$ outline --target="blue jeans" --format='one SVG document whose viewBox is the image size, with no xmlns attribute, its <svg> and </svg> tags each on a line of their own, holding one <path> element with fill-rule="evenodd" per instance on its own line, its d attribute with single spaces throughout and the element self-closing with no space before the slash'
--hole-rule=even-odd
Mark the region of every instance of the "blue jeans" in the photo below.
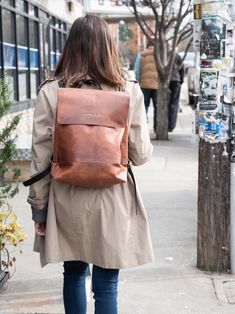
<svg viewBox="0 0 235 314">
<path fill-rule="evenodd" d="M 64 286 L 63 291 L 65 311 L 66 314 L 86 314 L 87 309 L 86 294 L 85 283 L 88 272 L 88 264 L 84 262 L 78 261 L 69 261 L 64 263 Z M 93 267 L 92 280 L 92 289 L 94 294 L 95 306 L 95 314 L 117 314 L 117 293 L 119 269 L 105 269 L 94 265 Z"/>
<path fill-rule="evenodd" d="M 152 89 L 142 88 L 143 96 L 144 94 L 144 99 L 146 114 L 147 114 L 151 99 L 152 99 L 154 110 L 153 125 L 154 131 L 156 131 L 156 127 L 157 109 L 157 91 L 156 89 Z"/>
</svg>

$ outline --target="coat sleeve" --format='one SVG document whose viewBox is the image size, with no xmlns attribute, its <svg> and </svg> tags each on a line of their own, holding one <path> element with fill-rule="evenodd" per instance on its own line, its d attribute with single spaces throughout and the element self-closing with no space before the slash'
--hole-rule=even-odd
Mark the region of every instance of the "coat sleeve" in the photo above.
<svg viewBox="0 0 235 314">
<path fill-rule="evenodd" d="M 149 132 L 147 122 L 145 109 L 144 104 L 144 97 L 139 85 L 139 84 L 134 83 L 135 94 L 135 98 L 131 120 L 129 134 L 129 140 L 128 144 L 129 152 L 129 159 L 132 161 L 133 165 L 137 166 L 145 163 L 150 159 L 152 155 L 153 147 L 150 141 Z"/>
<path fill-rule="evenodd" d="M 52 154 L 52 138 L 53 116 L 48 100 L 46 96 L 43 87 L 39 93 L 34 113 L 33 125 L 32 146 L 31 174 L 33 176 L 44 170 L 48 167 Z M 47 206 L 48 202 L 50 185 L 51 179 L 50 175 L 47 176 L 30 186 L 29 196 L 27 201 L 31 204 L 32 209 L 33 213 L 33 219 L 38 222 L 43 222 L 40 220 L 45 220 L 45 213 L 47 210 Z"/>
</svg>

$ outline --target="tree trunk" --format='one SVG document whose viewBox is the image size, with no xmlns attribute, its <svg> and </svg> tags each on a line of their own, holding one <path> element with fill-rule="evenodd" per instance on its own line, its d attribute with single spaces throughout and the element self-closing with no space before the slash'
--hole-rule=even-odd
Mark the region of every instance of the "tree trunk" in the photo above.
<svg viewBox="0 0 235 314">
<path fill-rule="evenodd" d="M 168 109 L 169 95 L 169 91 L 168 84 L 164 82 L 159 81 L 158 95 L 157 100 L 157 120 L 156 135 L 156 139 L 159 140 L 168 140 Z"/>
<path fill-rule="evenodd" d="M 226 144 L 221 143 L 213 144 L 208 143 L 201 139 L 199 145 L 199 168 L 198 191 L 198 227 L 197 260 L 197 265 L 200 269 L 208 271 L 223 272 L 227 271 L 230 267 L 230 240 L 229 223 L 230 201 L 230 144 L 228 140 Z M 227 155 L 223 153 L 226 146 Z"/>
</svg>

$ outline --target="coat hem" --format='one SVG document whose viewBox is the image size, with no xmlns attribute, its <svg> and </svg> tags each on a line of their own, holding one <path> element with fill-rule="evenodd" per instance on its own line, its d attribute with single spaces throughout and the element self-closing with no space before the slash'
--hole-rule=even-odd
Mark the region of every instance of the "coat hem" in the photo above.
<svg viewBox="0 0 235 314">
<path fill-rule="evenodd" d="M 125 269 L 132 268 L 155 262 L 154 261 L 154 257 L 150 257 L 144 260 L 138 261 L 131 263 L 126 264 L 124 263 L 104 263 L 98 262 L 91 258 L 85 258 L 81 256 L 80 257 L 70 256 L 72 257 L 66 257 L 54 258 L 53 260 L 47 259 L 49 260 L 41 260 L 41 266 L 42 268 L 49 264 L 53 264 L 60 263 L 67 261 L 76 261 L 74 260 L 81 261 L 86 262 L 86 263 L 95 265 L 102 268 L 111 269 Z M 35 252 L 39 253 L 41 252 L 39 252 L 35 250 Z"/>
</svg>

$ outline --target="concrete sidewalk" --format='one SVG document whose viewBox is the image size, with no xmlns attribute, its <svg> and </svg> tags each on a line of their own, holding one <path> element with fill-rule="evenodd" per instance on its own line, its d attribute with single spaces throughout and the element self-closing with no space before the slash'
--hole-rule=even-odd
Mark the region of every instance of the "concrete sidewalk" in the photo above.
<svg viewBox="0 0 235 314">
<path fill-rule="evenodd" d="M 119 291 L 119 302 L 120 314 L 177 314 L 186 313 L 209 314 L 226 314 L 235 313 L 235 276 L 207 274 L 198 270 L 196 266 L 197 191 L 197 147 L 191 133 L 191 118 L 192 112 L 190 108 L 183 107 L 183 112 L 179 114 L 177 129 L 171 134 L 168 142 L 152 141 L 154 146 L 154 154 L 152 160 L 144 166 L 134 169 L 144 201 L 149 219 L 155 255 L 155 263 L 121 272 Z M 20 194 L 13 200 L 13 206 L 29 238 L 22 247 L 23 255 L 17 256 L 17 268 L 16 273 L 0 293 L 0 313 L 51 313 L 64 313 L 62 299 L 62 265 L 48 265 L 44 269 L 40 268 L 37 254 L 32 252 L 33 234 L 33 226 L 29 207 L 26 203 L 27 189 L 21 186 Z M 93 313 L 91 300 L 89 304 L 89 314 Z"/>
</svg>

